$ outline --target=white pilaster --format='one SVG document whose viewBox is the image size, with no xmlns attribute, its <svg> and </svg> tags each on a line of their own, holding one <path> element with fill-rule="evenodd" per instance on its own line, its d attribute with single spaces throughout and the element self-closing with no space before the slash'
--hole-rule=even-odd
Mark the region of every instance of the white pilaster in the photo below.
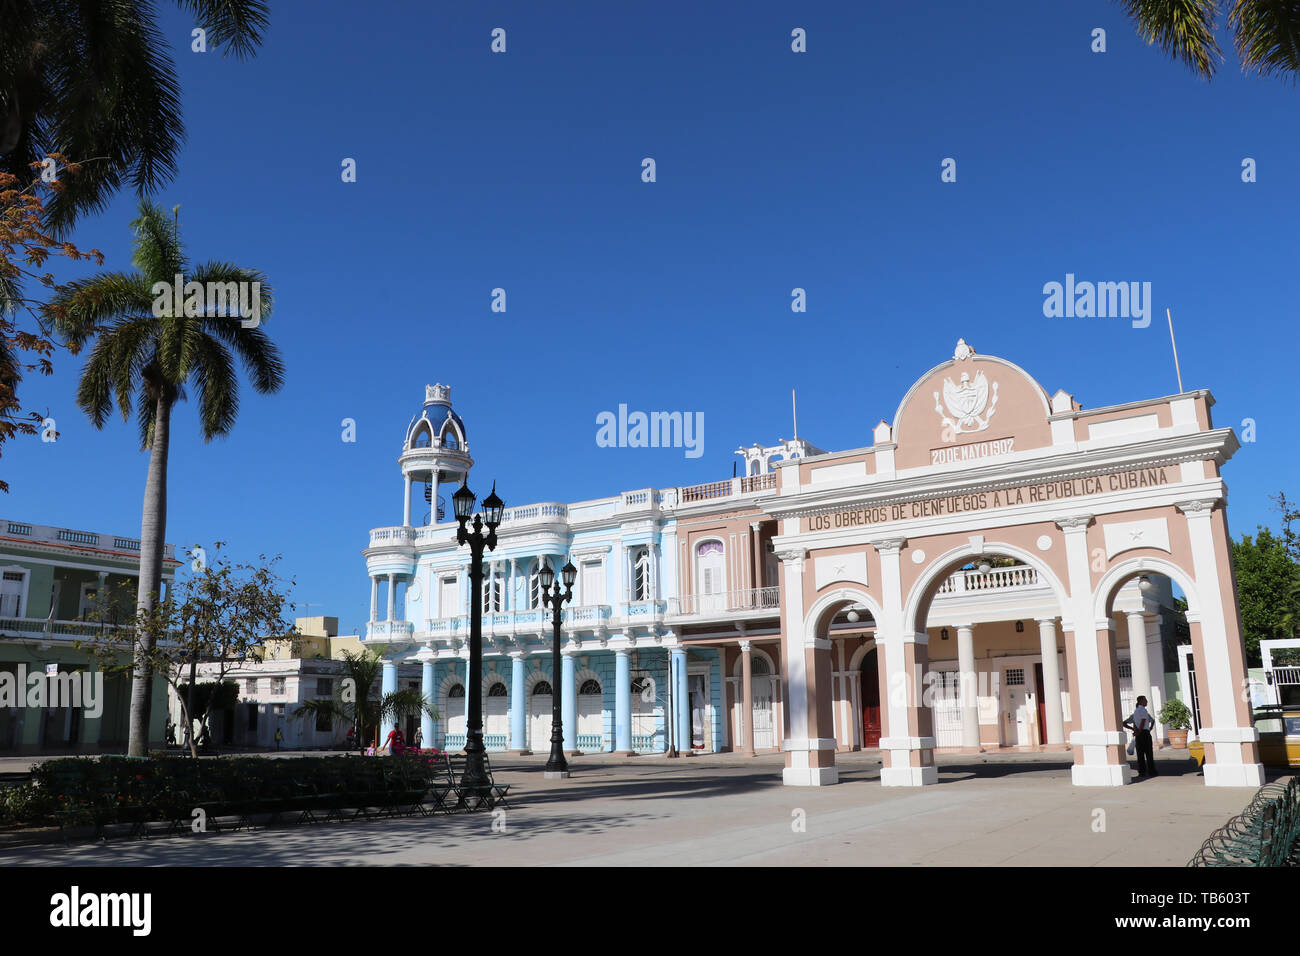
<svg viewBox="0 0 1300 956">
<path fill-rule="evenodd" d="M 958 640 L 959 682 L 963 735 L 962 745 L 966 748 L 980 748 L 978 712 L 977 679 L 973 641 L 973 624 L 963 624 L 957 626 Z"/>
<path fill-rule="evenodd" d="M 1040 652 L 1042 660 L 1044 692 L 1047 718 L 1046 741 L 1047 745 L 1061 745 L 1065 742 L 1062 704 L 1060 690 L 1060 673 L 1055 618 L 1037 619 L 1040 633 Z"/>
</svg>

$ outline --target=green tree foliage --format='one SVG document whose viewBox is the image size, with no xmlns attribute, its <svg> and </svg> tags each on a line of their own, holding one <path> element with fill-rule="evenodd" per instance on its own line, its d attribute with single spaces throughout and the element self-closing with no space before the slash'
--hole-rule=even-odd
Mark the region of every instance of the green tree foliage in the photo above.
<svg viewBox="0 0 1300 956">
<path fill-rule="evenodd" d="M 1249 666 L 1261 666 L 1260 640 L 1292 635 L 1285 633 L 1288 620 L 1294 621 L 1300 602 L 1300 566 L 1288 550 L 1284 540 L 1261 526 L 1255 536 L 1245 535 L 1232 545 L 1234 567 L 1243 634 Z"/>
</svg>

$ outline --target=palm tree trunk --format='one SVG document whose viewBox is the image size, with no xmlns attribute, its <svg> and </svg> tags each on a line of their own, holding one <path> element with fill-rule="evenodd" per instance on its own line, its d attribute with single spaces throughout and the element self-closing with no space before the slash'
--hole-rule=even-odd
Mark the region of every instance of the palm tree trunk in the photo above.
<svg viewBox="0 0 1300 956">
<path fill-rule="evenodd" d="M 166 521 L 166 486 L 171 404 L 166 398 L 164 389 L 159 388 L 155 401 L 155 419 L 143 506 L 141 541 L 141 558 L 137 597 L 137 621 L 143 621 L 155 609 L 160 590 Z M 128 753 L 132 756 L 145 756 L 147 752 L 152 685 L 148 654 L 153 648 L 154 638 L 152 630 L 145 628 L 139 631 L 131 698 Z"/>
</svg>

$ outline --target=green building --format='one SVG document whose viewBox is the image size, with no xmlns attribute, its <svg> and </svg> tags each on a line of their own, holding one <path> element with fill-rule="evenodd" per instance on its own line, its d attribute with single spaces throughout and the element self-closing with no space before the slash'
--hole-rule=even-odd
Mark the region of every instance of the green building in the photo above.
<svg viewBox="0 0 1300 956">
<path fill-rule="evenodd" d="M 94 630 L 113 628 L 113 620 L 131 621 L 140 561 L 140 541 L 134 538 L 0 519 L 0 753 L 122 752 L 128 742 L 130 679 L 126 674 L 101 675 L 89 654 L 73 645 Z M 149 745 L 163 744 L 167 712 L 166 681 L 154 679 Z M 164 546 L 163 591 L 169 590 L 178 563 L 172 545 Z M 55 692 L 54 674 L 62 675 L 63 695 Z M 81 697 L 66 692 L 75 682 Z"/>
</svg>

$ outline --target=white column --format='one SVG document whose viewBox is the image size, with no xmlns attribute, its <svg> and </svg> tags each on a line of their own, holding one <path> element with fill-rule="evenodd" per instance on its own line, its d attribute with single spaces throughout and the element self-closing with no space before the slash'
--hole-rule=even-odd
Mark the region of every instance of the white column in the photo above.
<svg viewBox="0 0 1300 956">
<path fill-rule="evenodd" d="M 977 679 L 973 641 L 973 624 L 964 624 L 957 627 L 958 641 L 959 685 L 962 719 L 962 747 L 978 749 L 980 745 L 978 713 Z"/>
<path fill-rule="evenodd" d="M 389 573 L 388 577 L 389 583 L 388 593 L 387 620 L 391 621 L 398 620 L 395 616 L 396 588 L 396 573 Z"/>
<path fill-rule="evenodd" d="M 372 575 L 371 578 L 371 585 L 370 618 L 372 622 L 377 620 L 378 606 L 378 597 L 379 585 L 378 578 Z"/>
<path fill-rule="evenodd" d="M 1185 514 L 1193 560 L 1195 579 L 1200 595 L 1200 622 L 1201 646 L 1205 659 L 1195 658 L 1196 679 L 1201 688 L 1200 707 L 1203 720 L 1198 736 L 1205 743 L 1215 745 L 1213 761 L 1208 758 L 1203 768 L 1206 786 L 1261 786 L 1264 780 L 1262 763 L 1245 763 L 1245 745 L 1259 740 L 1259 732 L 1251 725 L 1248 706 L 1237 707 L 1239 690 L 1233 679 L 1234 664 L 1242 675 L 1245 670 L 1241 655 L 1241 640 L 1235 620 L 1231 631 L 1235 652 L 1229 642 L 1229 614 L 1235 618 L 1230 565 L 1221 576 L 1212 518 L 1215 501 L 1178 502 L 1176 507 Z M 1228 537 L 1225 525 L 1219 530 L 1223 537 Z M 1231 561 L 1230 553 L 1223 553 L 1223 560 Z"/>
<path fill-rule="evenodd" d="M 928 662 L 928 637 L 925 631 L 905 633 L 900 553 L 906 539 L 878 539 L 870 542 L 880 555 L 882 608 L 876 639 L 877 651 L 890 693 L 882 703 L 887 722 L 887 735 L 882 735 L 879 745 L 882 756 L 881 786 L 923 786 L 937 783 L 937 769 L 933 762 L 935 742 L 933 731 L 922 736 L 921 672 Z M 913 754 L 918 755 L 917 766 L 912 763 Z"/>
<path fill-rule="evenodd" d="M 412 484 L 410 475 L 404 475 L 404 487 L 405 491 L 404 498 L 403 521 L 404 527 L 409 527 L 411 523 L 411 488 Z"/>
<path fill-rule="evenodd" d="M 1146 625 L 1144 613 L 1139 611 L 1127 613 L 1127 621 L 1132 685 L 1135 699 L 1139 694 L 1151 701 L 1151 684 L 1146 634 Z"/>
<path fill-rule="evenodd" d="M 1063 745 L 1065 741 L 1062 703 L 1060 691 L 1060 677 L 1055 618 L 1037 619 L 1040 632 L 1040 652 L 1042 660 L 1043 679 L 1047 726 L 1045 730 L 1047 745 Z"/>
<path fill-rule="evenodd" d="M 1131 776 L 1129 764 L 1122 758 L 1127 735 L 1123 730 L 1106 728 L 1103 707 L 1103 684 L 1097 631 L 1106 627 L 1108 622 L 1094 620 L 1092 605 L 1092 582 L 1087 532 L 1093 516 L 1084 514 L 1059 518 L 1055 523 L 1063 530 L 1069 582 L 1069 597 L 1062 615 L 1074 647 L 1075 671 L 1072 676 L 1071 702 L 1074 727 L 1070 740 L 1078 755 L 1072 768 L 1072 783 L 1076 786 L 1121 786 L 1129 783 Z"/>
</svg>

